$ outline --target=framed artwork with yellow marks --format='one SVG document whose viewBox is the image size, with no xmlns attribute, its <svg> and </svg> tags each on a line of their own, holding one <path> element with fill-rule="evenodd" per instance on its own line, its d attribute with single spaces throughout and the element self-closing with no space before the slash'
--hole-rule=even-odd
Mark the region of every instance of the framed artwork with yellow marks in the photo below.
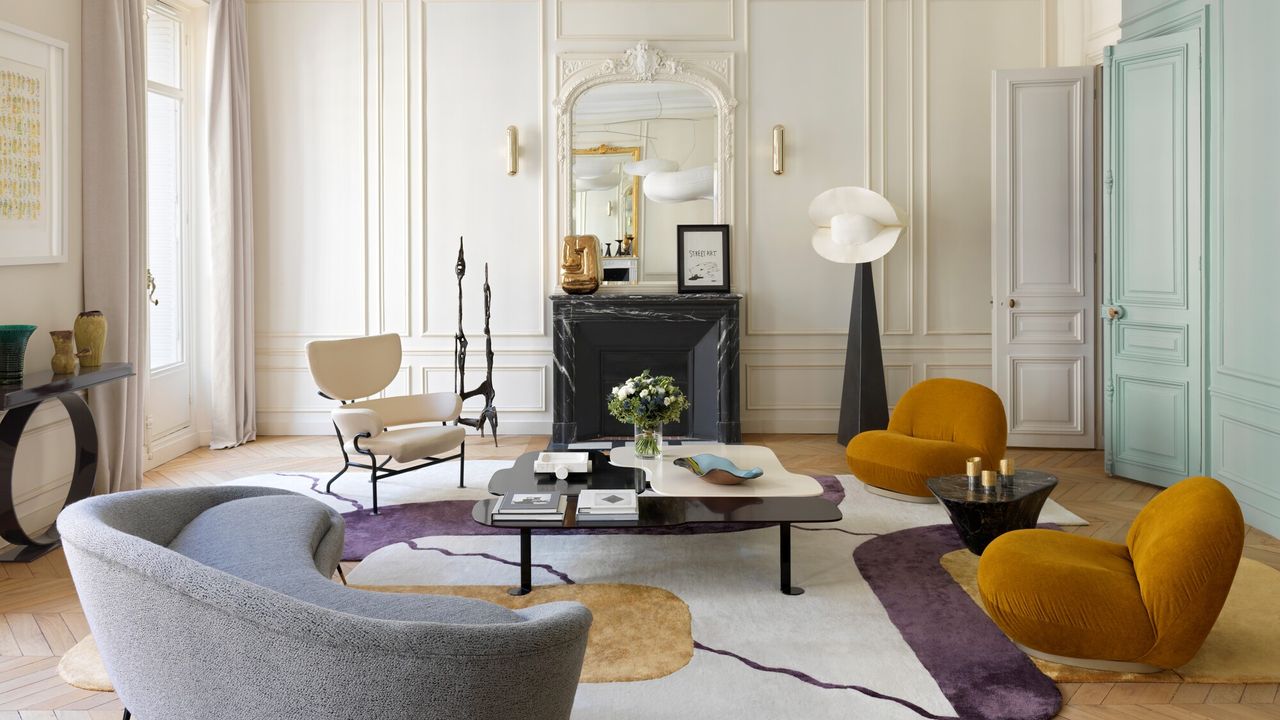
<svg viewBox="0 0 1280 720">
<path fill-rule="evenodd" d="M 67 258 L 67 143 L 68 139 L 67 96 L 67 43 L 6 23 L 0 23 L 0 266 L 65 262 Z"/>
</svg>

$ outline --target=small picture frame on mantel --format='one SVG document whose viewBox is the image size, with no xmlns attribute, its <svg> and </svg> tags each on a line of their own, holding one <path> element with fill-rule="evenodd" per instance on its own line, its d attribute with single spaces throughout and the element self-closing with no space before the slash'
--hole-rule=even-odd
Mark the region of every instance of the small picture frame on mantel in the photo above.
<svg viewBox="0 0 1280 720">
<path fill-rule="evenodd" d="M 727 224 L 677 225 L 677 287 L 679 293 L 730 292 L 730 230 Z"/>
</svg>

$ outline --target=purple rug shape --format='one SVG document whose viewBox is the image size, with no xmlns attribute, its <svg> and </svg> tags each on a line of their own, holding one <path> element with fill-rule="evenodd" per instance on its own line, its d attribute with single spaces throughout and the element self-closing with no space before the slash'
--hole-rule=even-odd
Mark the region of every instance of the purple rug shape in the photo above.
<svg viewBox="0 0 1280 720">
<path fill-rule="evenodd" d="M 1035 667 L 1031 660 L 1011 642 L 940 565 L 941 556 L 963 546 L 954 528 L 947 524 L 901 530 L 868 540 L 855 549 L 853 556 L 859 570 L 886 609 L 887 614 L 963 720 L 1047 720 L 1057 715 L 1062 698 L 1055 684 Z"/>
<path fill-rule="evenodd" d="M 367 510 L 359 509 L 342 514 L 347 524 L 343 561 L 361 561 L 379 548 L 427 536 L 488 535 L 507 535 L 518 534 L 517 530 L 496 528 L 479 524 L 472 519 L 474 500 L 447 500 L 383 506 L 379 515 L 373 515 Z M 693 524 L 656 528 L 604 528 L 562 530 L 558 529 L 535 530 L 534 533 L 682 535 L 744 531 L 769 526 L 757 523 L 730 523 L 726 524 Z M 816 476 L 816 480 L 824 487 L 823 497 L 837 504 L 844 499 L 845 491 L 839 480 L 832 476 Z"/>
</svg>

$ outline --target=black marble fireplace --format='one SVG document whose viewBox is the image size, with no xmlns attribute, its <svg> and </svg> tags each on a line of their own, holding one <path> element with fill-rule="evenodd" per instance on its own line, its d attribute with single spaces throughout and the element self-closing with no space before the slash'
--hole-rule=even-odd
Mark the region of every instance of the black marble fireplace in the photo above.
<svg viewBox="0 0 1280 720">
<path fill-rule="evenodd" d="M 611 418 L 606 408 L 607 395 L 614 386 L 648 368 L 654 375 L 671 375 L 689 396 L 692 406 L 680 423 L 664 426 L 664 434 L 733 443 L 741 439 L 738 365 L 739 359 L 739 303 L 741 294 L 702 293 L 693 294 L 609 295 L 551 295 L 554 330 L 555 379 L 552 442 L 566 443 L 602 437 L 631 435 L 634 429 Z"/>
</svg>

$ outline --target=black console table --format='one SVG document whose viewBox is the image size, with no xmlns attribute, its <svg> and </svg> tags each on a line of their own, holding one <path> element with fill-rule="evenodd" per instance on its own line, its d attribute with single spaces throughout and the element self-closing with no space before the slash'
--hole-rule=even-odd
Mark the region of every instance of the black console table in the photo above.
<svg viewBox="0 0 1280 720">
<path fill-rule="evenodd" d="M 130 363 L 107 363 L 95 368 L 82 368 L 75 374 L 56 375 L 48 371 L 28 373 L 20 384 L 0 385 L 0 410 L 5 411 L 0 423 L 0 537 L 14 546 L 0 555 L 0 562 L 29 562 L 58 547 L 61 541 L 55 525 L 38 537 L 32 538 L 22 529 L 14 504 L 13 487 L 13 472 L 18 442 L 31 416 L 42 401 L 56 399 L 62 403 L 71 420 L 76 448 L 74 471 L 64 506 L 88 497 L 92 493 L 97 469 L 98 441 L 95 423 L 89 408 L 78 391 L 131 376 L 135 371 Z"/>
<path fill-rule="evenodd" d="M 739 305 L 743 295 L 730 293 L 694 293 L 686 294 L 636 294 L 552 295 L 551 299 L 554 330 L 553 348 L 555 367 L 552 442 L 560 444 L 602 437 L 630 436 L 634 430 L 611 418 L 605 408 L 610 388 L 647 368 L 657 375 L 671 375 L 690 398 L 692 409 L 677 423 L 663 429 L 667 435 L 736 443 L 741 441 L 739 386 Z"/>
</svg>

